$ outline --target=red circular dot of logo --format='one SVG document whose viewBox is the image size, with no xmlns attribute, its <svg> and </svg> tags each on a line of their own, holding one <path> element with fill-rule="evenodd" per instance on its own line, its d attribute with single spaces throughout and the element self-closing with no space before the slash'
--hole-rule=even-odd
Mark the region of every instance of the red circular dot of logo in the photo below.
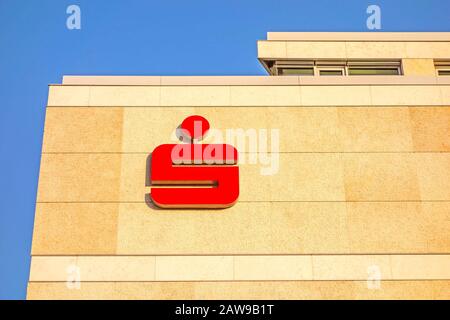
<svg viewBox="0 0 450 320">
<path fill-rule="evenodd" d="M 193 115 L 188 117 L 184 119 L 181 125 L 181 129 L 183 129 L 185 134 L 191 139 L 201 139 L 206 133 L 209 129 L 210 127 L 208 120 L 201 116 L 197 115 Z"/>
</svg>

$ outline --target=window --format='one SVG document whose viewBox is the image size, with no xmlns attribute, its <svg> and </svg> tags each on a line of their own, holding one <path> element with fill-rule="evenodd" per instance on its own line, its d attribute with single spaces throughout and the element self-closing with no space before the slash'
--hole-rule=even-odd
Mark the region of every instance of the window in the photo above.
<svg viewBox="0 0 450 320">
<path fill-rule="evenodd" d="M 322 76 L 342 76 L 344 74 L 343 71 L 344 70 L 336 69 L 320 69 L 319 71 L 319 75 Z"/>
<path fill-rule="evenodd" d="M 399 75 L 399 69 L 397 68 L 383 68 L 363 67 L 351 67 L 353 68 L 349 68 L 349 75 Z"/>
<path fill-rule="evenodd" d="M 270 73 L 274 75 L 289 76 L 289 75 L 296 76 L 353 76 L 398 75 L 402 74 L 401 64 L 400 60 L 396 61 L 346 61 L 338 60 L 332 61 L 320 60 L 316 61 L 308 60 L 278 60 L 276 61 L 271 61 L 269 68 Z M 439 74 L 449 74 L 450 70 L 450 63 L 447 69 Z"/>
<path fill-rule="evenodd" d="M 371 75 L 401 75 L 401 68 L 400 61 L 394 62 L 381 61 L 379 62 L 348 62 L 348 76 Z"/>
<path fill-rule="evenodd" d="M 322 62 L 320 63 L 316 63 L 316 75 L 323 76 L 342 76 L 346 74 L 345 69 L 345 64 L 339 65 L 339 63 L 332 63 Z"/>
<path fill-rule="evenodd" d="M 322 60 L 320 61 L 316 61 L 315 64 L 316 73 L 315 74 L 319 76 L 342 76 L 346 75 L 346 62 L 344 61 L 330 61 Z"/>
<path fill-rule="evenodd" d="M 280 60 L 275 62 L 272 67 L 272 72 L 277 75 L 282 75 L 289 76 L 287 75 L 302 76 L 314 76 L 314 61 L 290 60 Z"/>
<path fill-rule="evenodd" d="M 297 67 L 293 68 L 280 68 L 279 71 L 279 75 L 297 75 L 308 76 L 312 76 L 314 75 L 314 71 L 313 67 L 307 68 L 300 68 Z"/>
<path fill-rule="evenodd" d="M 440 76 L 450 76 L 450 61 L 435 61 L 435 66 L 437 75 Z"/>
</svg>

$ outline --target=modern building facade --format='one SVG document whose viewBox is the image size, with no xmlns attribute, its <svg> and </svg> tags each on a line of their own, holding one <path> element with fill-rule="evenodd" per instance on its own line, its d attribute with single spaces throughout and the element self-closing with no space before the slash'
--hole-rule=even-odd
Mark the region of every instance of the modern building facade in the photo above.
<svg viewBox="0 0 450 320">
<path fill-rule="evenodd" d="M 28 292 L 28 299 L 430 299 L 450 299 L 450 33 L 292 33 L 268 33 L 268 40 L 258 41 L 258 57 L 269 76 L 208 76 L 178 77 L 154 76 L 65 76 L 62 84 L 50 86 L 46 116 L 33 239 L 31 268 Z M 223 209 L 160 209 L 151 202 L 151 153 L 159 144 L 174 143 L 175 130 L 188 115 L 200 115 L 209 120 L 211 127 L 220 130 L 235 129 L 247 132 L 247 142 L 256 131 L 259 147 L 245 150 L 235 144 L 245 162 L 239 164 L 240 196 L 235 206 Z M 269 136 L 266 150 L 260 134 Z M 270 166 L 276 164 L 268 174 L 261 169 Z"/>
</svg>

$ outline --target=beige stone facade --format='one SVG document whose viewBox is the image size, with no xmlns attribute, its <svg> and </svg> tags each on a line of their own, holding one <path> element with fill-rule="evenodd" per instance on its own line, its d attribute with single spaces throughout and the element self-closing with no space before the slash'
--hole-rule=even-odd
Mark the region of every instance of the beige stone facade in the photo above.
<svg viewBox="0 0 450 320">
<path fill-rule="evenodd" d="M 402 75 L 333 76 L 139 77 L 113 76 L 109 77 L 65 76 L 62 85 L 50 85 L 43 143 L 32 250 L 32 259 L 28 293 L 28 299 L 426 299 L 450 299 L 450 77 L 436 75 L 436 61 L 450 60 L 450 33 L 268 33 L 268 40 L 258 41 L 258 57 L 265 67 L 278 60 L 400 61 Z M 235 206 L 221 210 L 160 210 L 151 203 L 148 174 L 151 152 L 158 144 L 173 143 L 173 132 L 185 117 L 195 113 L 208 119 L 212 128 L 223 130 L 230 128 L 279 130 L 279 171 L 275 174 L 262 176 L 258 164 L 240 163 L 240 198 Z M 250 156 L 246 150 L 240 150 L 243 156 Z"/>
</svg>

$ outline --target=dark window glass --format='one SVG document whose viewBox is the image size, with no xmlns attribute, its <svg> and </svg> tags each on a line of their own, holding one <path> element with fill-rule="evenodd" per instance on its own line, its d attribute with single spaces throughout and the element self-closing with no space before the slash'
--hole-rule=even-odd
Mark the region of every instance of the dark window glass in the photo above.
<svg viewBox="0 0 450 320">
<path fill-rule="evenodd" d="M 441 69 L 443 70 L 438 70 L 438 75 L 443 76 L 450 76 L 450 69 Z"/>
<path fill-rule="evenodd" d="M 398 68 L 380 68 L 360 67 L 350 67 L 348 73 L 349 71 L 349 75 L 399 75 L 399 71 Z"/>
<path fill-rule="evenodd" d="M 342 70 L 320 70 L 319 72 L 320 76 L 342 76 L 343 74 Z"/>
<path fill-rule="evenodd" d="M 312 68 L 282 68 L 280 69 L 279 70 L 279 74 L 282 75 L 298 75 L 313 76 L 314 74 L 314 69 Z"/>
</svg>

